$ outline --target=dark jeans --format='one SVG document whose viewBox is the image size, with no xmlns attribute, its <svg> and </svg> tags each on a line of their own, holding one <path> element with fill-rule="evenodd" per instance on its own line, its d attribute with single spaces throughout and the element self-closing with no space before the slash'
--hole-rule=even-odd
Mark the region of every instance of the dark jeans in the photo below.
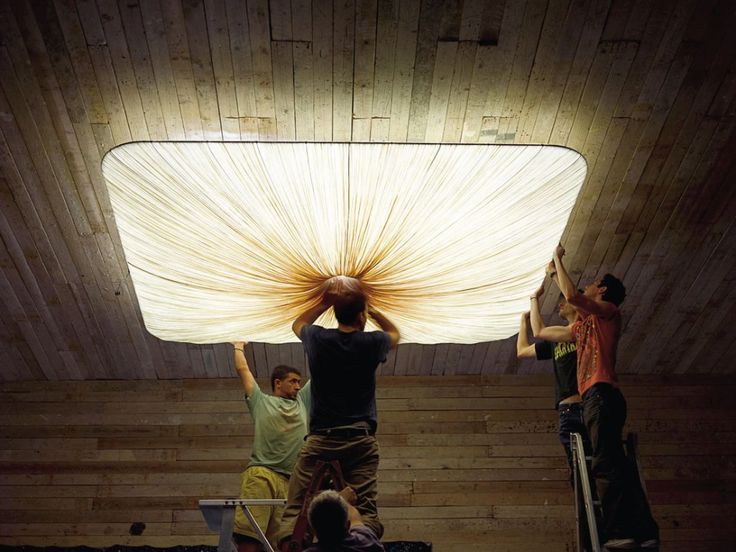
<svg viewBox="0 0 736 552">
<path fill-rule="evenodd" d="M 578 403 L 562 404 L 558 405 L 559 419 L 559 439 L 565 450 L 570 471 L 571 486 L 573 482 L 573 476 L 572 474 L 573 466 L 571 442 L 570 433 L 577 433 L 581 434 L 586 455 L 590 455 L 592 450 L 586 427 L 584 422 L 583 411 L 583 402 Z"/>
<path fill-rule="evenodd" d="M 622 432 L 627 413 L 626 401 L 618 389 L 608 384 L 600 383 L 590 388 L 583 396 L 584 418 L 592 448 L 592 462 L 591 473 L 594 480 L 602 511 L 602 520 L 599 528 L 602 542 L 614 538 L 633 538 L 640 540 L 658 537 L 658 527 L 651 514 L 650 509 L 640 485 L 635 466 L 626 457 L 622 442 Z"/>
<path fill-rule="evenodd" d="M 300 512 L 305 495 L 318 460 L 328 461 L 339 460 L 345 483 L 353 488 L 357 496 L 356 507 L 360 513 L 364 524 L 380 539 L 383 534 L 384 529 L 378 517 L 376 502 L 377 496 L 377 471 L 379 460 L 379 449 L 375 436 L 369 435 L 341 438 L 310 434 L 307 438 L 300 452 L 289 481 L 287 504 L 282 517 L 280 531 L 277 538 L 278 542 L 292 534 L 296 520 Z"/>
</svg>

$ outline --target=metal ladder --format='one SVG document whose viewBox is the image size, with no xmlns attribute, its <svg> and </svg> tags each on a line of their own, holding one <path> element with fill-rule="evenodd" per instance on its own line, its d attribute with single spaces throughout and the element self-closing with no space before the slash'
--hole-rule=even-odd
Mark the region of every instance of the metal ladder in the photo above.
<svg viewBox="0 0 736 552">
<path fill-rule="evenodd" d="M 595 510 L 595 506 L 600 504 L 593 500 L 587 464 L 588 458 L 585 454 L 582 438 L 579 433 L 571 433 L 571 444 L 573 456 L 573 468 L 576 526 L 576 532 L 577 552 L 586 551 L 582 528 L 583 523 L 587 524 L 591 552 L 601 552 L 601 546 L 598 533 Z M 580 519 L 584 508 L 585 518 Z"/>
<path fill-rule="evenodd" d="M 598 532 L 595 508 L 600 506 L 600 501 L 593 499 L 588 467 L 588 462 L 592 457 L 586 457 L 581 435 L 577 433 L 570 433 L 573 456 L 573 466 L 576 524 L 576 535 L 577 551 L 582 552 L 587 550 L 582 529 L 584 523 L 587 527 L 590 543 L 590 552 L 601 552 L 605 550 L 600 541 Z M 648 501 L 648 495 L 642 471 L 638 453 L 638 441 L 636 433 L 628 433 L 627 438 L 624 442 L 627 458 L 636 469 L 639 484 L 646 500 Z"/>
</svg>

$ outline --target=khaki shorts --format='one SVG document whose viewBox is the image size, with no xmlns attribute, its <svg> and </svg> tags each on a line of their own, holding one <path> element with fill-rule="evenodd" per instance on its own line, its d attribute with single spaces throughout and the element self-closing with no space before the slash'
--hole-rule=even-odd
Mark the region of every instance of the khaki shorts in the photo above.
<svg viewBox="0 0 736 552">
<path fill-rule="evenodd" d="M 284 475 L 262 466 L 250 466 L 241 475 L 241 486 L 240 499 L 285 499 L 287 495 L 289 479 Z M 248 508 L 269 541 L 275 546 L 275 537 L 279 529 L 281 517 L 284 508 L 280 506 L 260 506 Z M 258 536 L 241 507 L 236 508 L 234 532 L 239 535 L 243 535 L 258 540 Z"/>
</svg>

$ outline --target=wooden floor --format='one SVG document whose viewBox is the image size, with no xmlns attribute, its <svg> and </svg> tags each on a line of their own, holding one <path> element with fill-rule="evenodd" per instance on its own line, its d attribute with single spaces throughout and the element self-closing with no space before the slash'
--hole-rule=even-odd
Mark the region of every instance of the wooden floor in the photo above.
<svg viewBox="0 0 736 552">
<path fill-rule="evenodd" d="M 0 544 L 73 546 L 215 544 L 196 506 L 197 499 L 233 497 L 238 493 L 239 474 L 246 465 L 253 427 L 235 379 L 109 382 L 4 382 L 0 391 Z M 380 513 L 386 527 L 385 540 L 431 540 L 435 551 L 571 552 L 574 539 L 572 498 L 558 436 L 549 376 L 515 376 L 385 377 L 379 381 Z M 688 552 L 732 550 L 736 539 L 736 384 L 725 377 L 639 376 L 625 379 L 622 386 L 630 407 L 628 429 L 639 432 L 641 457 L 654 511 L 661 528 L 664 551 Z M 130 525 L 139 521 L 147 524 L 142 536 L 130 536 Z"/>
</svg>

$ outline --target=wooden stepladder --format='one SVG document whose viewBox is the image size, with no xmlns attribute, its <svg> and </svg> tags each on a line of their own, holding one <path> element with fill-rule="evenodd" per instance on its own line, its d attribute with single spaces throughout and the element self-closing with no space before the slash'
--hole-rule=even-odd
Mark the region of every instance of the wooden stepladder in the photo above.
<svg viewBox="0 0 736 552">
<path fill-rule="evenodd" d="M 199 505 L 209 529 L 219 533 L 218 552 L 238 552 L 232 538 L 236 508 L 241 507 L 267 552 L 275 552 L 265 535 L 252 514 L 249 508 L 253 506 L 286 506 L 286 499 L 208 499 L 199 501 Z M 310 530 L 307 513 L 312 498 L 324 488 L 328 481 L 336 491 L 340 491 L 346 486 L 338 460 L 331 461 L 317 461 L 309 486 L 306 492 L 301 510 L 296 522 L 293 534 L 290 539 L 284 542 L 282 550 L 290 552 L 300 552 L 312 543 L 313 537 Z"/>
<path fill-rule="evenodd" d="M 311 544 L 313 539 L 313 535 L 310 530 L 308 518 L 308 509 L 314 496 L 324 489 L 327 480 L 331 481 L 332 486 L 335 490 L 340 491 L 346 486 L 343 477 L 339 462 L 336 460 L 326 461 L 318 460 L 309 485 L 305 494 L 301 510 L 296 522 L 291 539 L 285 541 L 281 548 L 282 552 L 300 552 Z"/>
</svg>

